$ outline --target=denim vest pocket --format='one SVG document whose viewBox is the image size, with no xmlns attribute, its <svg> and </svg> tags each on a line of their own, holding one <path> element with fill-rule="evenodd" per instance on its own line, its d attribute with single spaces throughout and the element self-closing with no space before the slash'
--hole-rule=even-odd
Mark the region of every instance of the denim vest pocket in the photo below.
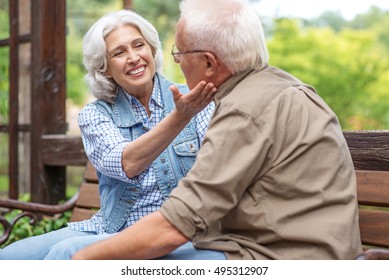
<svg viewBox="0 0 389 280">
<path fill-rule="evenodd" d="M 184 172 L 185 175 L 192 167 L 199 150 L 199 142 L 197 138 L 192 138 L 194 139 L 188 139 L 177 143 L 173 143 L 173 149 L 175 153 L 176 154 L 181 168 Z"/>
</svg>

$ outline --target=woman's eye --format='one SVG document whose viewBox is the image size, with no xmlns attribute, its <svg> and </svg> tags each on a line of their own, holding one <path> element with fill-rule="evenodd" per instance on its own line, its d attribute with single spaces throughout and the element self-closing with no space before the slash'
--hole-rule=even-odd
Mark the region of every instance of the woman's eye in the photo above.
<svg viewBox="0 0 389 280">
<path fill-rule="evenodd" d="M 144 46 L 146 44 L 142 43 L 138 43 L 134 46 L 137 48 L 140 48 Z"/>
<path fill-rule="evenodd" d="M 124 52 L 122 51 L 117 51 L 119 52 L 115 52 L 113 56 L 116 57 L 124 55 Z"/>
</svg>

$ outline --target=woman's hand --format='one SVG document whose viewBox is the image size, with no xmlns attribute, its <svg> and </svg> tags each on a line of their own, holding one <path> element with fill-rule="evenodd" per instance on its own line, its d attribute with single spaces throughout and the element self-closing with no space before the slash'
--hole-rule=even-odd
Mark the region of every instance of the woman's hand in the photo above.
<svg viewBox="0 0 389 280">
<path fill-rule="evenodd" d="M 202 110 L 212 101 L 215 94 L 217 90 L 213 83 L 207 83 L 204 81 L 199 82 L 189 93 L 185 94 L 180 93 L 178 88 L 174 85 L 170 86 L 170 90 L 172 91 L 173 97 L 176 107 L 176 112 L 185 119 L 185 117 L 190 119 Z"/>
<path fill-rule="evenodd" d="M 212 100 L 216 90 L 213 83 L 207 83 L 202 81 L 187 94 L 181 94 L 176 86 L 171 86 L 172 93 L 176 108 L 151 130 L 128 144 L 125 148 L 122 155 L 122 162 L 123 170 L 130 179 L 138 175 L 146 169 L 168 146 L 193 117 L 207 106 Z"/>
</svg>

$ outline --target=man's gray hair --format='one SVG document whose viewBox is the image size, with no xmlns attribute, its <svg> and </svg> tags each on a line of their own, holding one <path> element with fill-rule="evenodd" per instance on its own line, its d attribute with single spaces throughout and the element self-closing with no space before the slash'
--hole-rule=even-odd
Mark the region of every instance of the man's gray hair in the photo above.
<svg viewBox="0 0 389 280">
<path fill-rule="evenodd" d="M 262 24 L 256 12 L 248 1 L 244 0 L 183 0 L 180 4 L 181 17 L 184 21 L 185 27 L 185 38 L 187 45 L 190 45 L 192 49 L 198 49 L 208 51 L 214 53 L 228 68 L 234 74 L 252 68 L 263 68 L 268 62 L 269 56 Z"/>
</svg>

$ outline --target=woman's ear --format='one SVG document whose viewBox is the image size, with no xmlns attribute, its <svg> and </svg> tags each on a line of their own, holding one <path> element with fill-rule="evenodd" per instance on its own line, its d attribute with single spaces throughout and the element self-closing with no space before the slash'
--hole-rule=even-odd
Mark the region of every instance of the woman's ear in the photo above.
<svg viewBox="0 0 389 280">
<path fill-rule="evenodd" d="M 110 71 L 107 70 L 104 74 L 104 76 L 108 78 L 108 79 L 112 78 L 112 76 L 110 72 Z"/>
</svg>

